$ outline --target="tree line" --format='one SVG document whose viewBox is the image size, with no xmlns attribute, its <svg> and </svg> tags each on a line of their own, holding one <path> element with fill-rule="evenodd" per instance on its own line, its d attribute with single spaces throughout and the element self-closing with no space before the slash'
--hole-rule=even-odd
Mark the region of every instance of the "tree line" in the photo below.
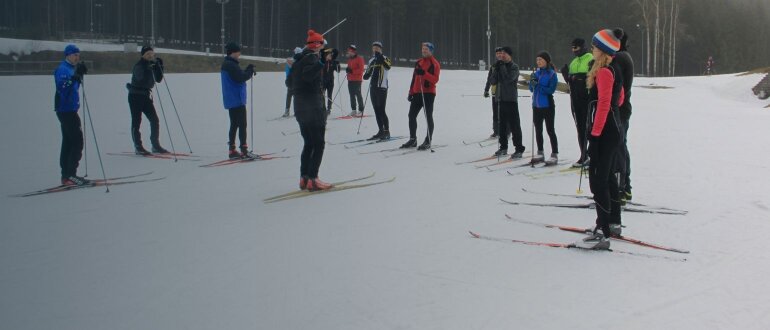
<svg viewBox="0 0 770 330">
<path fill-rule="evenodd" d="M 331 1 L 309 0 L 286 1 L 276 0 L 226 0 L 223 6 L 220 0 L 6 0 L 0 6 L 0 36 L 9 37 L 59 40 L 96 38 L 106 42 L 127 42 L 152 43 L 163 47 L 220 52 L 222 27 L 227 41 L 236 41 L 244 45 L 244 53 L 250 55 L 288 57 L 294 47 L 302 46 L 309 26 L 322 32 L 345 17 L 347 22 L 326 36 L 331 46 L 342 50 L 355 43 L 366 55 L 373 40 L 384 42 L 386 54 L 405 65 L 418 56 L 420 42 L 431 41 L 436 45 L 436 56 L 447 67 L 476 69 L 481 59 L 486 62 L 495 46 L 509 45 L 514 49 L 514 59 L 523 67 L 533 66 L 535 54 L 541 50 L 549 50 L 558 68 L 571 59 L 570 42 L 575 36 L 589 40 L 598 29 L 622 27 L 629 36 L 629 48 L 636 62 L 636 73 L 654 76 L 702 75 L 707 57 L 714 56 L 717 73 L 737 72 L 770 65 L 770 2 L 765 0 L 554 0 L 550 1 L 522 0 L 507 1 L 499 0 L 345 0 Z M 491 30 L 491 39 L 487 39 L 487 26 Z"/>
</svg>

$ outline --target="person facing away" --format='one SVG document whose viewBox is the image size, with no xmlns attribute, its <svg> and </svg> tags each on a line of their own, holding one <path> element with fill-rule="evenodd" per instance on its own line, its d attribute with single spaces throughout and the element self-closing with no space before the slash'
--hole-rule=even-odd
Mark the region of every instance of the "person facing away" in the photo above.
<svg viewBox="0 0 770 330">
<path fill-rule="evenodd" d="M 292 67 L 291 74 L 288 79 L 294 93 L 295 111 L 295 117 L 298 123 L 304 143 L 300 159 L 300 180 L 299 189 L 313 191 L 331 189 L 332 185 L 321 180 L 318 176 L 324 152 L 325 142 L 326 112 L 324 107 L 323 92 L 323 69 L 325 64 L 319 54 L 324 44 L 323 36 L 313 30 L 307 30 L 307 45 Z"/>
<path fill-rule="evenodd" d="M 364 69 L 364 60 L 358 53 L 356 45 L 351 44 L 347 50 L 347 55 L 348 60 L 346 69 L 351 106 L 352 111 L 351 111 L 350 116 L 363 115 L 364 107 L 364 102 L 361 91 Z"/>
<path fill-rule="evenodd" d="M 440 65 L 433 55 L 435 48 L 433 44 L 429 42 L 423 42 L 421 46 L 421 53 L 422 57 L 416 62 L 412 77 L 408 98 L 410 105 L 408 116 L 409 122 L 410 139 L 399 148 L 412 148 L 417 147 L 417 117 L 421 109 L 425 107 L 425 113 L 428 129 L 427 135 L 424 141 L 418 148 L 418 150 L 427 150 L 431 148 L 432 139 L 434 128 L 433 113 L 434 103 L 436 95 L 436 86 L 439 80 L 440 72 Z"/>
<path fill-rule="evenodd" d="M 387 56 L 383 55 L 383 47 L 381 42 L 375 41 L 372 45 L 372 50 L 373 56 L 369 61 L 368 65 L 363 78 L 367 80 L 371 79 L 370 84 L 370 96 L 374 110 L 379 132 L 367 140 L 390 140 L 389 121 L 386 111 L 386 106 L 388 87 L 388 73 L 391 67 L 391 61 Z"/>
<path fill-rule="evenodd" d="M 81 159 L 84 142 L 82 127 L 78 111 L 80 107 L 79 89 L 83 81 L 83 77 L 88 71 L 86 65 L 80 61 L 80 49 L 76 46 L 72 44 L 66 46 L 64 52 L 65 58 L 53 73 L 55 86 L 54 109 L 60 123 L 62 138 L 60 156 L 61 178 L 61 184 L 66 186 L 77 185 L 90 185 L 91 181 L 77 175 L 77 170 Z"/>
<path fill-rule="evenodd" d="M 133 66 L 132 73 L 131 83 L 127 84 L 128 94 L 128 99 L 131 115 L 131 135 L 135 150 L 136 155 L 151 155 L 143 146 L 140 130 L 142 115 L 143 113 L 150 123 L 150 139 L 153 153 L 168 154 L 169 152 L 160 145 L 159 138 L 159 118 L 153 104 L 152 95 L 152 89 L 156 84 L 162 81 L 164 72 L 163 64 L 163 60 L 155 56 L 154 49 L 150 46 L 143 46 L 140 52 L 141 56 L 137 63 Z"/>
<path fill-rule="evenodd" d="M 224 59 L 220 71 L 222 90 L 224 108 L 228 110 L 230 121 L 230 127 L 228 137 L 228 155 L 230 159 L 245 158 L 259 158 L 259 156 L 250 152 L 247 142 L 247 124 L 246 103 L 247 99 L 246 82 L 253 77 L 255 68 L 253 64 L 249 64 L 244 71 L 241 69 L 238 60 L 241 54 L 241 47 L 237 43 L 231 42 L 225 46 L 227 54 Z M 235 139 L 237 132 L 240 144 L 240 153 L 236 151 Z"/>
<path fill-rule="evenodd" d="M 558 161 L 558 145 L 555 127 L 555 104 L 553 95 L 556 90 L 558 82 L 558 76 L 552 63 L 550 54 L 546 51 L 541 51 L 536 57 L 537 70 L 531 76 L 529 85 L 529 89 L 532 94 L 533 123 L 537 144 L 537 153 L 532 157 L 531 164 L 544 162 L 548 165 L 555 165 Z M 551 145 L 551 154 L 548 160 L 544 160 L 543 135 L 543 125 L 544 121 Z"/>
</svg>

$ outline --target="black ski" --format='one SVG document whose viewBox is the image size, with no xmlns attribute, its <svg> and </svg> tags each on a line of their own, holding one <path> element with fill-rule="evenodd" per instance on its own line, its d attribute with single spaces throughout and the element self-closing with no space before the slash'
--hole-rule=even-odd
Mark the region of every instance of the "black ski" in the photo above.
<svg viewBox="0 0 770 330">
<path fill-rule="evenodd" d="M 547 203 L 539 203 L 517 202 L 510 201 L 500 198 L 501 201 L 508 204 L 515 205 L 533 206 L 542 207 L 570 208 L 579 209 L 595 209 L 595 203 L 571 204 Z M 623 207 L 623 211 L 629 212 L 657 214 L 674 215 L 686 215 L 688 211 L 659 209 L 651 209 L 628 206 Z"/>
</svg>

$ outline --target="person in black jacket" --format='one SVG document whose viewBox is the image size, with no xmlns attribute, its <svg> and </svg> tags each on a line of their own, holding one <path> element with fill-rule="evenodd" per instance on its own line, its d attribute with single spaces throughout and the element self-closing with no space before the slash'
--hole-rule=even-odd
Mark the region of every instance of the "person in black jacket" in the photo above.
<svg viewBox="0 0 770 330">
<path fill-rule="evenodd" d="M 128 100 L 131 113 L 131 134 L 136 154 L 141 155 L 149 155 L 150 153 L 143 147 L 140 130 L 141 118 L 143 113 L 150 122 L 151 131 L 150 138 L 153 153 L 167 154 L 169 152 L 160 145 L 159 138 L 159 118 L 153 104 L 152 95 L 152 88 L 163 79 L 163 63 L 162 59 L 156 57 L 153 48 L 149 46 L 144 46 L 141 50 L 141 59 L 133 66 L 131 83 L 127 84 L 128 93 Z"/>
<path fill-rule="evenodd" d="M 331 48 L 324 48 L 320 55 L 324 58 L 323 81 L 323 88 L 326 93 L 327 105 L 326 110 L 328 115 L 331 111 L 333 98 L 334 80 L 334 72 L 340 73 L 340 64 L 337 60 L 338 54 L 338 50 Z"/>
<path fill-rule="evenodd" d="M 333 186 L 317 178 L 323 156 L 325 143 L 326 112 L 324 108 L 323 83 L 323 69 L 325 64 L 319 54 L 324 42 L 323 36 L 309 29 L 306 49 L 300 54 L 293 65 L 287 82 L 291 87 L 294 94 L 295 117 L 299 125 L 304 142 L 304 146 L 301 155 L 300 178 L 299 188 L 312 191 L 329 189 Z"/>
<path fill-rule="evenodd" d="M 486 82 L 483 95 L 486 99 L 490 97 L 490 90 L 491 88 L 492 104 L 493 132 L 490 136 L 490 139 L 499 138 L 499 112 L 498 103 L 496 95 L 496 86 L 490 83 L 491 78 L 495 73 L 493 65 L 490 65 Z M 502 47 L 497 47 L 495 50 L 495 56 L 497 61 L 503 60 L 503 53 Z"/>
<path fill-rule="evenodd" d="M 512 61 L 512 49 L 507 46 L 501 48 L 503 52 L 502 60 L 498 60 L 494 65 L 493 69 L 495 72 L 489 79 L 490 84 L 496 85 L 496 94 L 499 104 L 500 119 L 498 131 L 499 135 L 500 149 L 493 155 L 500 156 L 507 154 L 508 144 L 507 138 L 508 134 L 508 130 L 512 130 L 512 138 L 515 148 L 515 152 L 511 155 L 511 159 L 522 159 L 525 148 L 522 142 L 522 131 L 520 123 L 520 118 L 518 106 L 518 96 L 517 81 L 519 77 L 519 69 L 517 64 Z"/>
<path fill-rule="evenodd" d="M 632 200 L 630 173 L 631 173 L 630 162 L 631 162 L 627 144 L 627 138 L 632 110 L 631 98 L 634 73 L 634 63 L 632 58 L 627 49 L 628 45 L 628 37 L 622 29 L 618 28 L 613 31 L 615 36 L 619 38 L 621 42 L 620 51 L 617 52 L 613 61 L 620 67 L 623 80 L 623 86 L 625 94 L 625 101 L 619 108 L 620 119 L 623 131 L 623 145 L 621 149 L 622 156 L 618 157 L 620 161 L 619 168 L 621 181 L 620 179 L 621 198 L 624 200 Z"/>
<path fill-rule="evenodd" d="M 388 73 L 391 67 L 391 60 L 382 54 L 382 43 L 376 40 L 372 45 L 373 56 L 369 61 L 368 66 L 363 77 L 364 81 L 371 79 L 370 84 L 370 95 L 378 126 L 378 132 L 367 140 L 390 140 L 389 124 L 389 120 L 386 113 L 386 106 L 388 87 Z"/>
</svg>

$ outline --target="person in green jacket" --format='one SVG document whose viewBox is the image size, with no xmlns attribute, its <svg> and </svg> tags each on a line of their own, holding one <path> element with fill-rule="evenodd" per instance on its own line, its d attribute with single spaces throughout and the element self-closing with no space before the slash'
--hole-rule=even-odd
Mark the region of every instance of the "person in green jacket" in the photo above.
<svg viewBox="0 0 770 330">
<path fill-rule="evenodd" d="M 571 108 L 577 131 L 580 150 L 580 159 L 572 165 L 575 167 L 587 166 L 589 160 L 586 151 L 587 136 L 586 129 L 586 123 L 588 115 L 588 109 L 589 97 L 586 85 L 586 78 L 590 68 L 589 63 L 593 60 L 593 56 L 588 50 L 585 44 L 585 40 L 580 38 L 575 38 L 572 42 L 571 49 L 575 57 L 569 65 L 565 65 L 562 69 L 562 74 L 570 89 Z"/>
</svg>

